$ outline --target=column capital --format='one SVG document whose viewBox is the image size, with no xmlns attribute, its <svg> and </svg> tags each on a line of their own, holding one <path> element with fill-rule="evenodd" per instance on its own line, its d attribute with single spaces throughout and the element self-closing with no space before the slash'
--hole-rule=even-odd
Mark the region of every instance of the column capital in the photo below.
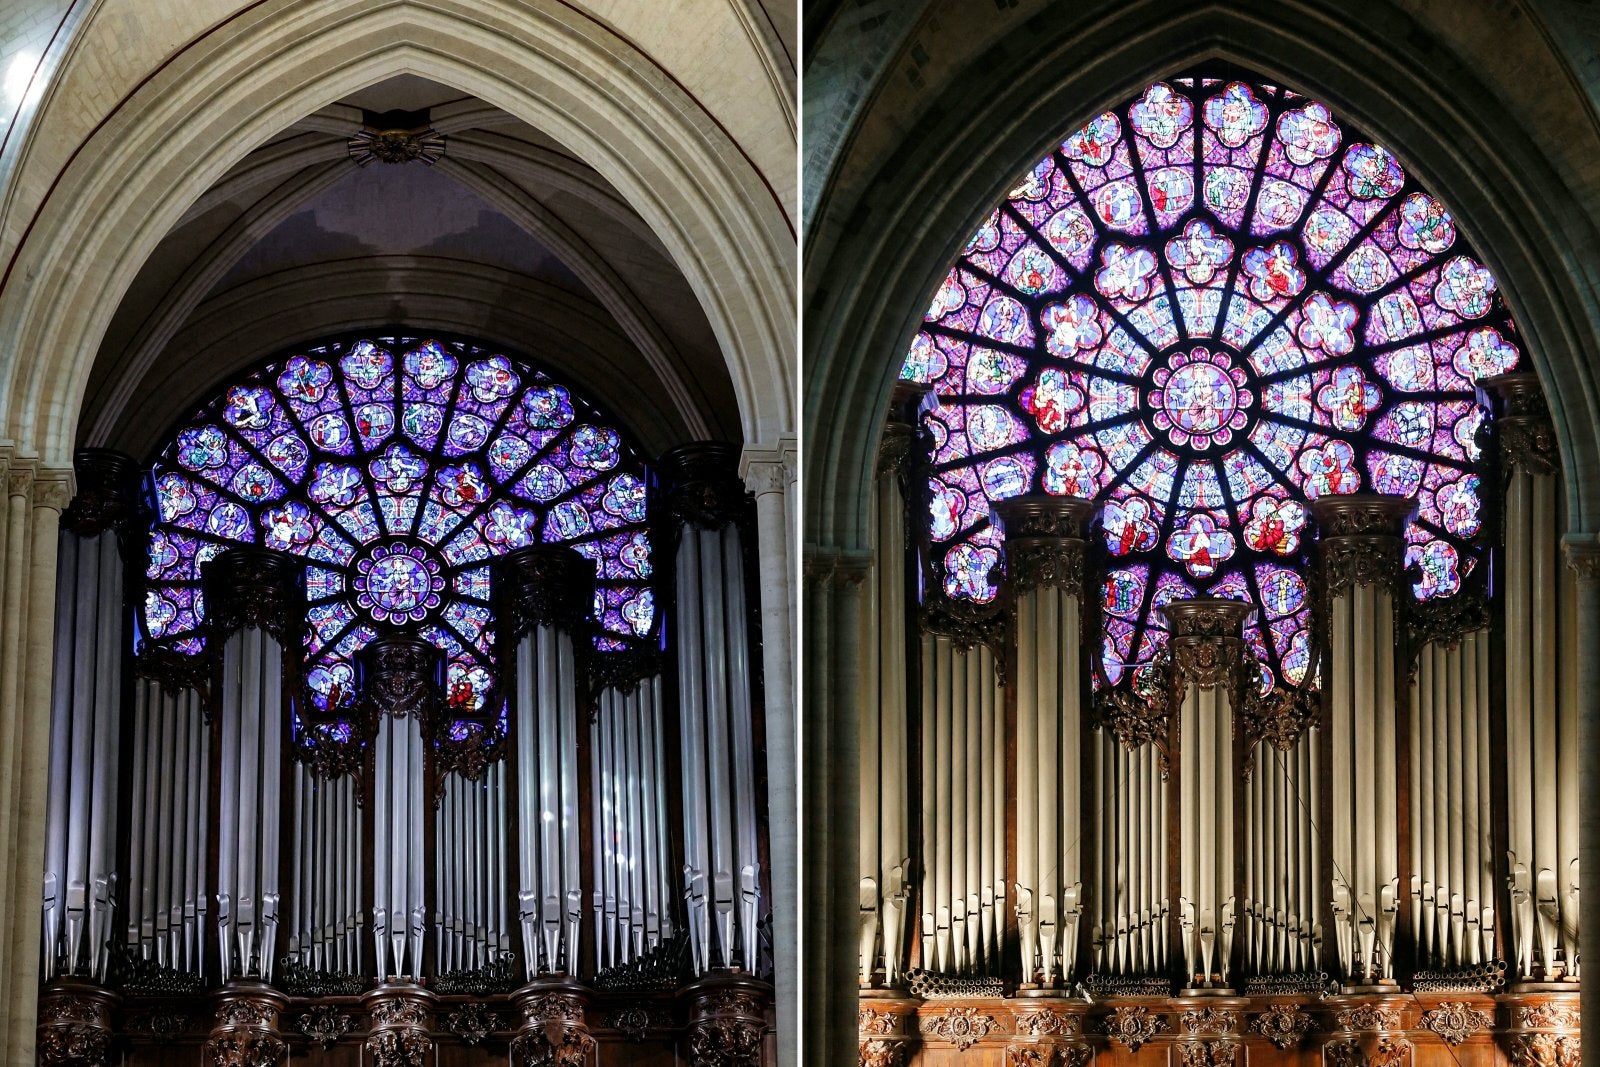
<svg viewBox="0 0 1600 1067">
<path fill-rule="evenodd" d="M 437 646 L 415 634 L 396 633 L 382 636 L 370 642 L 357 653 L 358 681 L 361 702 L 373 723 L 384 715 L 394 718 L 414 717 L 422 723 L 426 732 L 439 702 L 442 677 L 442 655 Z"/>
<path fill-rule="evenodd" d="M 44 509 L 62 513 L 67 509 L 73 498 L 74 475 L 72 471 L 53 468 L 38 468 L 33 473 L 33 506 L 37 509 Z"/>
<path fill-rule="evenodd" d="M 808 583 L 852 585 L 860 584 L 870 573 L 872 558 L 871 551 L 842 549 L 830 546 L 807 545 L 804 551 L 803 570 Z"/>
<path fill-rule="evenodd" d="M 1562 547 L 1568 566 L 1574 570 L 1580 580 L 1589 580 L 1600 579 L 1600 538 L 1593 534 L 1574 534 L 1567 534 L 1562 541 Z"/>
<path fill-rule="evenodd" d="M 739 461 L 739 474 L 751 492 L 757 497 L 786 493 L 796 477 L 797 461 L 797 439 L 787 435 L 774 442 L 745 445 Z"/>
<path fill-rule="evenodd" d="M 1210 597 L 1198 597 L 1171 601 L 1159 609 L 1170 629 L 1169 646 L 1173 680 L 1180 691 L 1192 684 L 1207 689 L 1220 686 L 1232 692 L 1241 678 L 1247 646 L 1243 636 L 1243 628 L 1255 614 L 1254 606 L 1238 600 Z"/>
<path fill-rule="evenodd" d="M 1533 475 L 1553 474 L 1559 468 L 1559 451 L 1552 420 L 1542 388 L 1536 374 L 1529 370 L 1487 377 L 1479 381 L 1479 388 L 1489 397 L 1503 468 L 1522 469 Z"/>
<path fill-rule="evenodd" d="M 582 627 L 593 611 L 596 564 L 568 546 L 540 544 L 522 548 L 500 557 L 491 563 L 493 595 L 503 608 L 499 627 L 504 633 L 504 647 L 509 648 L 518 637 L 543 624 L 574 631 Z"/>
<path fill-rule="evenodd" d="M 138 516 L 141 467 L 133 457 L 112 449 L 83 448 L 74 457 L 77 491 L 62 516 L 62 526 L 81 537 L 93 537 L 109 529 L 118 528 L 130 523 Z"/>
<path fill-rule="evenodd" d="M 1370 494 L 1325 495 L 1312 501 L 1310 507 L 1320 532 L 1319 549 L 1322 576 L 1328 596 L 1333 598 L 1348 588 L 1364 584 L 1380 585 L 1392 591 L 1400 585 L 1404 556 L 1404 531 L 1417 510 L 1415 498 Z"/>
<path fill-rule="evenodd" d="M 1084 581 L 1084 547 L 1097 507 L 1092 501 L 1072 496 L 1026 495 L 999 501 L 991 509 L 992 521 L 1002 535 L 1006 575 L 1015 596 L 1043 586 L 1054 586 L 1075 595 L 1081 595 Z"/>
<path fill-rule="evenodd" d="M 298 558 L 283 552 L 255 547 L 234 547 L 226 550 L 205 564 L 202 570 L 202 581 L 206 596 L 206 627 L 219 638 L 243 627 L 254 626 L 269 632 L 281 642 L 288 643 L 304 614 L 304 565 Z"/>
</svg>

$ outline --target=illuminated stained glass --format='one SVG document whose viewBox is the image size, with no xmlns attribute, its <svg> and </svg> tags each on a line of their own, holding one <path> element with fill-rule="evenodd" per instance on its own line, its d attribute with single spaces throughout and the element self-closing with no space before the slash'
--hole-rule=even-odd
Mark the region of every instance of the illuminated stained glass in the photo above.
<svg viewBox="0 0 1600 1067">
<path fill-rule="evenodd" d="M 1517 333 L 1493 278 L 1443 205 L 1419 185 L 1394 154 L 1338 120 L 1323 104 L 1254 78 L 1205 73 L 1163 81 L 1087 123 L 1024 175 L 978 229 L 944 280 L 904 361 L 901 378 L 931 384 L 939 403 L 924 419 L 933 443 L 928 525 L 933 564 L 947 596 L 984 603 L 998 594 L 989 574 L 1005 549 L 988 516 L 992 501 L 1034 491 L 1101 501 L 1104 543 L 1113 560 L 1104 588 L 1101 685 L 1131 683 L 1166 643 L 1155 608 L 1176 596 L 1219 595 L 1250 601 L 1259 607 L 1249 638 L 1269 673 L 1264 684 L 1305 682 L 1310 660 L 1309 603 L 1306 594 L 1308 501 L 1324 494 L 1366 492 L 1417 497 L 1419 514 L 1405 536 L 1415 597 L 1450 597 L 1480 562 L 1476 381 L 1520 366 Z"/>
<path fill-rule="evenodd" d="M 305 557 L 308 600 L 306 668 L 313 697 L 327 709 L 354 697 L 354 653 L 387 629 L 411 627 L 444 651 L 451 702 L 481 709 L 493 683 L 489 559 L 540 541 L 567 543 L 598 565 L 596 646 L 603 651 L 623 649 L 650 637 L 656 625 L 644 471 L 639 457 L 596 411 L 547 376 L 501 355 L 458 343 L 381 337 L 319 347 L 261 369 L 208 404 L 163 451 L 153 470 L 155 507 L 142 617 L 146 637 L 192 655 L 204 648 L 201 566 L 231 544 L 259 545 Z"/>
</svg>

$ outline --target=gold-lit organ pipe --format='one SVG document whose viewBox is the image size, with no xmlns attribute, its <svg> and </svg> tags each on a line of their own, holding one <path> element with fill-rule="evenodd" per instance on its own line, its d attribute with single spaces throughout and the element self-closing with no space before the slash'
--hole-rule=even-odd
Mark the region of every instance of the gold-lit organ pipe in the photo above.
<svg viewBox="0 0 1600 1067">
<path fill-rule="evenodd" d="M 1355 984 L 1393 979 L 1393 944 L 1399 892 L 1398 878 L 1395 707 L 1395 630 L 1392 597 L 1387 588 L 1362 582 L 1344 590 L 1332 600 L 1332 660 L 1329 671 L 1333 748 L 1332 782 L 1334 839 L 1332 881 L 1334 919 L 1343 972 Z"/>
<path fill-rule="evenodd" d="M 1084 895 L 1081 849 L 1082 646 L 1079 598 L 1054 585 L 1023 592 L 1017 600 L 1017 880 L 1015 904 L 1021 941 L 1022 981 L 1049 986 L 1072 981 Z"/>
<path fill-rule="evenodd" d="M 1239 787 L 1245 790 L 1246 895 L 1241 916 L 1245 966 L 1250 974 L 1301 974 L 1321 971 L 1321 934 L 1319 915 L 1321 876 L 1315 823 L 1319 800 L 1320 735 L 1317 727 L 1311 727 L 1283 752 L 1262 741 L 1255 749 L 1250 780 Z"/>
<path fill-rule="evenodd" d="M 1576 670 L 1562 668 L 1591 651 L 1577 648 L 1574 580 L 1559 554 L 1560 512 L 1556 476 L 1517 469 L 1510 476 L 1505 513 L 1506 745 L 1509 837 L 1510 925 L 1513 970 L 1522 979 L 1551 981 L 1578 976 L 1577 719 Z"/>
<path fill-rule="evenodd" d="M 907 829 L 907 609 L 905 571 L 906 539 L 904 500 L 895 469 L 880 472 L 875 483 L 872 516 L 873 563 L 866 590 L 866 633 L 862 634 L 863 692 L 860 738 L 862 761 L 859 802 L 861 815 L 860 884 L 861 900 L 860 977 L 863 984 L 870 984 L 881 959 L 883 984 L 892 985 L 905 968 L 906 922 L 911 850 Z"/>
<path fill-rule="evenodd" d="M 1167 973 L 1170 902 L 1166 892 L 1167 868 L 1166 850 L 1167 828 L 1166 782 L 1162 773 L 1160 751 L 1151 743 L 1129 750 L 1108 730 L 1101 730 L 1091 742 L 1095 747 L 1096 848 L 1096 883 L 1090 895 L 1093 903 L 1093 936 L 1097 972 L 1120 976 L 1153 976 Z"/>
<path fill-rule="evenodd" d="M 924 967 L 947 974 L 998 975 L 1004 905 L 1004 749 L 1001 731 L 1003 703 L 993 653 L 983 645 L 961 650 L 947 637 L 924 634 L 922 731 L 926 796 L 931 791 L 933 804 L 923 811 L 922 852 L 924 859 L 921 926 Z"/>
<path fill-rule="evenodd" d="M 1421 650 L 1412 692 L 1410 740 L 1413 755 L 1410 797 L 1413 813 L 1411 907 L 1420 967 L 1449 968 L 1480 963 L 1494 956 L 1494 924 L 1489 762 L 1489 642 L 1487 632 L 1466 633 L 1454 647 L 1433 642 Z"/>
</svg>

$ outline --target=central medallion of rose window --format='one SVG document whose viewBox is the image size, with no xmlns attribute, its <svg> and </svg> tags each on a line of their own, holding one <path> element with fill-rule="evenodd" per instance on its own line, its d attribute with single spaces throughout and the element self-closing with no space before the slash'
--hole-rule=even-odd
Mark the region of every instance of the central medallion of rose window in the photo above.
<svg viewBox="0 0 1600 1067">
<path fill-rule="evenodd" d="M 1153 386 L 1147 397 L 1155 427 L 1167 435 L 1172 444 L 1201 451 L 1227 445 L 1247 426 L 1254 401 L 1246 370 L 1225 351 L 1201 344 L 1174 351 L 1152 377 Z"/>
<path fill-rule="evenodd" d="M 356 563 L 353 583 L 357 604 L 377 622 L 397 625 L 421 621 L 440 605 L 445 582 L 440 572 L 440 564 L 423 546 L 414 544 L 378 545 Z"/>
</svg>

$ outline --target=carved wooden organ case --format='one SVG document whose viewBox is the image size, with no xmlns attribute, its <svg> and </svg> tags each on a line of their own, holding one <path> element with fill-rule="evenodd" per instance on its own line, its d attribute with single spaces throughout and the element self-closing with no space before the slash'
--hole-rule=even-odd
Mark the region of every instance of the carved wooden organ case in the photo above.
<svg viewBox="0 0 1600 1067">
<path fill-rule="evenodd" d="M 1413 600 L 1403 576 L 1401 535 L 1415 502 L 1362 494 L 1314 500 L 1304 563 L 1312 578 L 1314 657 L 1306 686 L 1264 690 L 1243 631 L 1254 605 L 1199 596 L 1165 604 L 1168 648 L 1138 686 L 1095 685 L 1107 558 L 1092 501 L 1046 495 L 1006 498 L 991 513 L 1004 538 L 996 602 L 982 608 L 945 597 L 927 562 L 927 387 L 898 385 L 875 484 L 861 732 L 860 1050 L 863 1067 L 928 1063 L 1035 1065 L 1133 1061 L 1191 1067 L 1311 1061 L 1343 1065 L 1578 1062 L 1577 701 L 1573 571 L 1562 562 L 1559 462 L 1538 381 L 1529 373 L 1486 379 L 1479 399 L 1492 414 L 1481 434 L 1490 553 L 1479 582 L 1437 606 Z M 1572 568 L 1595 564 L 1570 551 Z"/>
<path fill-rule="evenodd" d="M 87 449 L 78 456 L 79 492 L 61 530 L 43 933 L 39 1058 L 44 1064 L 198 1062 L 262 1067 L 294 1057 L 384 1067 L 438 1063 L 755 1065 L 772 1062 L 771 947 L 764 766 L 751 510 L 731 446 L 702 442 L 663 456 L 648 517 L 658 549 L 655 596 L 667 613 L 662 651 L 604 654 L 592 642 L 596 564 L 559 544 L 520 548 L 493 561 L 496 697 L 475 715 L 451 702 L 437 647 L 406 626 L 389 628 L 359 652 L 355 699 L 327 713 L 305 698 L 301 655 L 306 596 L 303 561 L 266 548 L 230 548 L 205 564 L 207 653 L 191 657 L 137 644 L 130 605 L 139 602 L 149 519 L 139 464 L 114 452 Z"/>
</svg>

